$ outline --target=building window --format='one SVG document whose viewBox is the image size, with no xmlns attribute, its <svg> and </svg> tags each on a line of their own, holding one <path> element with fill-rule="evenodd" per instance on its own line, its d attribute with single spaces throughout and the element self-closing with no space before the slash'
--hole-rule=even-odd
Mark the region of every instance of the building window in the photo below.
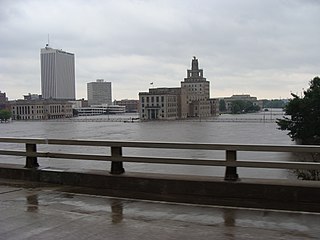
<svg viewBox="0 0 320 240">
<path fill-rule="evenodd" d="M 144 104 L 144 97 L 142 97 L 141 100 Z"/>
</svg>

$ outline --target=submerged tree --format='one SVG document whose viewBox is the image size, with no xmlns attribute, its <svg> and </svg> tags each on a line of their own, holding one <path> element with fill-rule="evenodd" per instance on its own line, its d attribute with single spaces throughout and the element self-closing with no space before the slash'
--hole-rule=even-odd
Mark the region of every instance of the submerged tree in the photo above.
<svg viewBox="0 0 320 240">
<path fill-rule="evenodd" d="M 278 119 L 277 122 L 279 129 L 284 130 L 289 130 L 288 134 L 292 140 L 300 144 L 307 144 L 320 145 L 320 77 L 316 77 L 310 81 L 310 87 L 304 92 L 304 96 L 300 97 L 292 93 L 293 99 L 286 105 L 285 110 L 286 115 L 290 115 L 292 117 L 285 117 L 282 119 Z M 301 179 L 308 180 L 320 180 L 320 170 L 294 170 L 295 174 Z M 318 162 L 320 161 L 320 157 L 318 153 L 306 154 L 300 153 L 302 154 L 297 155 L 301 161 Z"/>
<path fill-rule="evenodd" d="M 224 100 L 222 98 L 219 102 L 219 110 L 220 112 L 224 112 L 227 111 L 226 104 Z"/>
<path fill-rule="evenodd" d="M 260 108 L 258 105 L 254 105 L 251 101 L 237 100 L 235 101 L 233 101 L 231 107 L 231 112 L 232 114 L 249 113 L 257 112 L 261 109 Z"/>
<path fill-rule="evenodd" d="M 8 110 L 2 109 L 4 110 L 0 110 L 0 119 L 1 123 L 3 121 L 5 121 L 5 122 L 11 118 L 11 112 Z"/>
<path fill-rule="evenodd" d="M 286 104 L 283 100 L 279 99 L 274 99 L 270 100 L 263 100 L 263 107 L 266 108 L 284 108 Z"/>
</svg>

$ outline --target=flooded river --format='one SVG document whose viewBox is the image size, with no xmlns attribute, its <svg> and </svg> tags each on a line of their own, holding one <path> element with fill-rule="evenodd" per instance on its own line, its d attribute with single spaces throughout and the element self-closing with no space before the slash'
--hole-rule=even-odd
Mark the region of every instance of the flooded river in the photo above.
<svg viewBox="0 0 320 240">
<path fill-rule="evenodd" d="M 137 116 L 129 115 L 99 116 L 99 119 L 106 118 L 106 121 L 91 121 L 93 117 L 82 117 L 82 121 L 16 121 L 0 125 L 1 137 L 48 138 L 71 139 L 88 139 L 134 141 L 186 142 L 191 143 L 217 143 L 262 144 L 293 144 L 286 132 L 278 130 L 274 119 L 282 117 L 281 112 L 271 111 L 254 114 L 234 115 L 222 115 L 214 120 L 174 121 L 128 122 L 110 122 L 107 118 L 128 118 Z M 224 167 L 201 167 L 176 165 L 124 163 L 126 171 L 201 175 L 224 176 Z M 124 149 L 124 155 L 143 156 L 176 157 L 199 159 L 225 159 L 224 151 L 194 151 L 142 149 Z M 39 159 L 40 165 L 55 168 L 71 168 L 104 169 L 109 170 L 110 162 L 59 160 L 55 159 Z M 61 152 L 66 151 L 79 153 L 110 154 L 110 148 L 92 147 L 73 147 L 38 145 L 38 151 L 56 151 Z M 243 168 L 239 170 L 239 177 L 289 178 L 291 174 L 286 170 L 249 169 Z M 257 153 L 238 152 L 238 160 L 288 160 L 289 154 L 285 153 Z M 24 163 L 24 158 L 16 157 L 0 156 L 0 162 L 7 162 Z M 23 149 L 24 145 L 6 144 L 0 144 L 1 149 L 16 147 Z M 231 122 L 230 119 L 239 119 Z M 237 121 L 241 118 L 245 121 Z"/>
</svg>

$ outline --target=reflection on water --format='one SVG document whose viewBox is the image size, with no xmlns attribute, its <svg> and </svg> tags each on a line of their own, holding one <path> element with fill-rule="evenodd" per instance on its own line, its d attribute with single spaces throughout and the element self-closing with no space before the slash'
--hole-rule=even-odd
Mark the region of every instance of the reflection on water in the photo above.
<svg viewBox="0 0 320 240">
<path fill-rule="evenodd" d="M 250 122 L 243 122 L 167 121 L 159 121 L 135 123 L 111 122 L 59 122 L 43 121 L 31 122 L 16 121 L 9 124 L 0 124 L 1 137 L 55 138 L 68 139 L 93 139 L 135 141 L 191 142 L 198 143 L 217 143 L 262 144 L 292 144 L 286 132 L 278 130 L 276 123 Z M 127 171 L 184 174 L 219 176 L 224 176 L 224 168 L 220 167 L 210 167 L 154 164 L 146 164 L 124 163 L 125 170 Z M 141 149 L 123 149 L 123 155 L 145 156 L 176 157 L 199 159 L 224 159 L 224 151 L 201 151 Z M 39 159 L 40 166 L 63 168 L 64 167 L 73 167 L 91 169 L 106 169 L 108 172 L 110 168 L 110 163 L 106 162 L 84 161 L 64 161 L 53 159 Z M 93 147 L 56 146 L 38 145 L 38 151 L 53 151 L 60 152 L 67 151 L 77 153 L 81 153 L 110 154 L 110 148 Z M 250 160 L 283 161 L 288 159 L 288 154 L 284 153 L 238 152 L 238 160 Z M 261 177 L 262 175 L 267 178 L 287 178 L 289 173 L 285 170 L 263 170 L 239 168 L 238 172 L 240 177 Z M 261 117 L 261 114 L 243 114 L 236 117 L 253 118 Z M 24 162 L 23 158 L 10 158 L 10 162 Z M 0 156 L 0 162 L 8 162 L 8 157 Z M 14 145 L 0 144 L 0 148 L 9 148 Z M 22 144 L 19 148 L 25 148 Z"/>
<path fill-rule="evenodd" d="M 123 218 L 123 204 L 121 200 L 117 199 L 111 199 L 110 208 L 111 206 L 112 218 L 112 223 L 117 224 L 122 222 Z"/>
<path fill-rule="evenodd" d="M 226 227 L 230 227 L 231 225 L 231 227 L 235 226 L 236 221 L 235 220 L 235 209 L 229 208 L 223 208 L 223 214 L 224 224 Z"/>
<path fill-rule="evenodd" d="M 38 210 L 38 195 L 36 194 L 32 194 L 34 195 L 30 195 L 26 196 L 27 206 L 27 211 L 30 212 L 37 212 Z"/>
<path fill-rule="evenodd" d="M 236 215 L 235 217 L 236 210 L 234 209 L 228 208 L 224 208 L 222 209 L 223 213 L 224 225 L 226 228 L 226 230 L 225 235 L 226 239 L 231 239 L 229 240 L 236 239 L 233 226 L 234 228 L 236 225 Z"/>
</svg>

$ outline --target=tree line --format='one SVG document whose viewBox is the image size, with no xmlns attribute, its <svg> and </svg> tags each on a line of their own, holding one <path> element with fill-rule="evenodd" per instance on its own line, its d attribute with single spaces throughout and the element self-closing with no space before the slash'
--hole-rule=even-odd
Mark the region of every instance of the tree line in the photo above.
<svg viewBox="0 0 320 240">
<path fill-rule="evenodd" d="M 239 100 L 235 100 L 237 101 L 233 101 L 231 107 L 231 113 L 233 114 L 250 113 L 260 111 L 260 106 L 252 104 L 254 103 L 250 101 Z M 224 112 L 228 110 L 227 109 L 225 101 L 223 99 L 219 101 L 219 110 L 220 112 Z"/>
<path fill-rule="evenodd" d="M 299 96 L 295 94 L 291 94 L 293 98 L 289 102 L 285 107 L 285 113 L 291 117 L 283 117 L 282 119 L 278 119 L 277 122 L 280 130 L 284 130 L 288 132 L 289 137 L 294 141 L 299 144 L 310 145 L 320 145 L 320 78 L 315 76 L 309 83 L 309 88 L 303 92 L 303 96 L 299 97 Z M 295 170 L 298 178 L 310 180 L 320 180 L 320 170 Z M 301 154 L 298 156 L 300 161 L 305 161 L 320 162 L 320 155 L 316 153 L 312 154 Z"/>
<path fill-rule="evenodd" d="M 261 107 L 257 105 L 250 101 L 240 100 L 235 100 L 237 101 L 233 101 L 231 106 L 230 113 L 235 114 L 244 113 L 248 113 L 257 112 L 261 110 Z M 278 99 L 273 99 L 271 100 L 262 100 L 263 104 L 263 108 L 284 108 L 286 104 L 286 102 L 282 100 Z M 226 104 L 226 103 L 222 98 L 219 102 L 219 111 L 221 112 L 225 112 L 228 110 Z"/>
</svg>

